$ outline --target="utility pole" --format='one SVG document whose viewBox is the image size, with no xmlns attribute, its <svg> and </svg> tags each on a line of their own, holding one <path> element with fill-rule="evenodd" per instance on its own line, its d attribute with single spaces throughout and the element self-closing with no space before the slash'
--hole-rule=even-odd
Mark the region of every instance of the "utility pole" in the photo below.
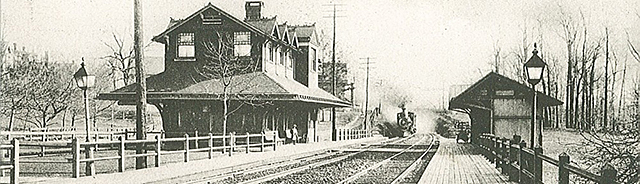
<svg viewBox="0 0 640 184">
<path fill-rule="evenodd" d="M 336 96 L 336 88 L 337 84 L 336 73 L 336 61 L 335 57 L 336 35 L 336 18 L 339 16 L 336 16 L 337 9 L 336 8 L 337 6 L 341 6 L 343 4 L 335 4 L 333 1 L 332 3 L 327 5 L 328 6 L 332 6 L 333 8 L 333 15 L 328 17 L 332 18 L 333 24 L 333 29 L 332 50 L 332 85 L 331 83 L 332 91 L 332 95 Z M 336 111 L 335 107 L 330 108 L 332 112 L 331 116 L 332 126 L 332 141 L 337 141 L 336 130 L 337 132 L 336 125 Z"/>
<path fill-rule="evenodd" d="M 369 93 L 369 79 L 370 63 L 371 65 L 370 59 L 376 59 L 371 57 L 366 57 L 364 58 L 359 58 L 362 59 L 366 59 L 366 73 L 365 92 L 365 105 L 364 116 L 365 116 L 363 125 L 365 130 L 369 130 L 367 122 L 368 120 L 368 105 L 369 97 L 368 99 Z"/>
<path fill-rule="evenodd" d="M 140 0 L 134 0 L 134 48 L 135 54 L 134 54 L 136 77 L 136 81 L 138 85 L 136 89 L 136 140 L 145 140 L 146 138 L 146 84 L 144 72 L 143 61 L 143 44 L 142 42 L 143 38 L 142 19 L 142 6 Z M 136 157 L 136 169 L 142 169 L 147 167 L 147 157 Z M 139 144 L 136 148 L 136 154 L 142 154 L 146 152 L 143 144 Z"/>
</svg>

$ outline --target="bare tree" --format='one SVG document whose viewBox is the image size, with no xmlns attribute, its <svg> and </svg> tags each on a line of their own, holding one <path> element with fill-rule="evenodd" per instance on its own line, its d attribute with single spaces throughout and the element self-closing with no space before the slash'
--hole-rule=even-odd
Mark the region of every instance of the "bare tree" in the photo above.
<svg viewBox="0 0 640 184">
<path fill-rule="evenodd" d="M 7 72 L 8 78 L 16 80 L 4 86 L 11 89 L 8 94 L 14 94 L 11 96 L 7 96 L 2 99 L 9 99 L 13 104 L 11 112 L 15 117 L 40 128 L 44 128 L 57 123 L 51 121 L 65 110 L 69 108 L 69 102 L 73 93 L 77 90 L 74 85 L 73 80 L 71 77 L 72 70 L 70 66 L 65 64 L 48 62 L 34 55 L 27 57 L 23 57 L 20 61 L 13 63 Z"/>
<path fill-rule="evenodd" d="M 246 86 L 258 75 L 253 75 L 243 80 L 237 80 L 237 76 L 255 72 L 259 70 L 258 56 L 241 56 L 234 52 L 234 36 L 233 32 L 215 32 L 214 38 L 206 39 L 201 43 L 203 50 L 203 56 L 205 63 L 201 69 L 197 69 L 198 73 L 202 78 L 193 78 L 195 82 L 203 80 L 218 80 L 222 88 L 222 94 L 223 110 L 222 114 L 223 136 L 226 136 L 228 120 L 229 116 L 237 110 L 241 108 L 243 104 L 259 105 L 263 105 L 267 103 L 253 103 L 259 96 L 252 94 L 241 94 L 252 86 Z M 240 102 L 235 108 L 230 109 L 230 100 L 234 99 Z M 256 45 L 251 45 L 252 49 L 257 49 Z M 223 137 L 223 144 L 226 141 Z"/>
<path fill-rule="evenodd" d="M 113 79 L 113 85 L 116 86 L 116 81 L 122 80 L 125 86 L 131 83 L 135 73 L 134 68 L 134 52 L 133 45 L 126 43 L 124 38 L 119 37 L 114 33 L 112 33 L 114 43 L 110 44 L 104 41 L 104 45 L 110 49 L 111 54 L 101 57 L 106 60 L 108 65 L 111 70 L 109 74 Z"/>
</svg>

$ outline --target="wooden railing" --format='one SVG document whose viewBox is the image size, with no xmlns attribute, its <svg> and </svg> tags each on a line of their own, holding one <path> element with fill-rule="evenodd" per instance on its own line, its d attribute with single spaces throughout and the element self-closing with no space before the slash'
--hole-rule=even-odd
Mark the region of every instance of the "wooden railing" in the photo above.
<svg viewBox="0 0 640 184">
<path fill-rule="evenodd" d="M 371 134 L 367 132 L 369 131 L 364 130 L 346 129 L 336 129 L 336 134 L 337 140 L 348 140 L 364 138 L 371 137 Z"/>
<path fill-rule="evenodd" d="M 0 132 L 0 136 L 4 137 L 8 140 L 15 138 L 26 141 L 41 141 L 45 142 L 52 141 L 68 141 L 74 138 L 82 139 L 86 139 L 86 133 L 81 131 L 80 132 L 74 131 L 36 131 L 32 132 L 18 131 L 3 131 L 5 132 Z M 135 139 L 135 131 L 130 131 L 126 129 L 123 131 L 94 131 L 90 132 L 90 140 L 96 141 L 103 140 L 111 140 L 109 141 L 118 140 L 119 136 L 124 136 L 125 139 Z M 151 131 L 145 133 L 150 137 L 155 137 L 155 135 L 159 135 L 162 137 L 164 137 L 165 132 L 161 131 Z"/>
<path fill-rule="evenodd" d="M 85 163 L 85 172 L 88 177 L 96 174 L 96 162 L 108 160 L 118 160 L 117 172 L 125 172 L 125 158 L 150 157 L 154 157 L 154 167 L 160 167 L 162 156 L 174 154 L 182 154 L 184 163 L 190 161 L 190 154 L 197 152 L 208 152 L 208 159 L 214 158 L 214 152 L 221 152 L 230 156 L 239 149 L 243 149 L 248 154 L 252 148 L 261 152 L 265 151 L 265 147 L 272 146 L 274 151 L 276 150 L 278 137 L 277 132 L 252 134 L 247 133 L 239 135 L 230 134 L 225 136 L 219 135 L 214 135 L 210 133 L 206 136 L 201 136 L 191 137 L 186 133 L 184 137 L 170 138 L 164 138 L 158 135 L 152 140 L 126 140 L 124 136 L 120 136 L 117 141 L 82 142 L 76 137 L 70 142 L 59 141 L 55 142 L 25 142 L 18 144 L 19 140 L 14 138 L 11 145 L 1 145 L 0 149 L 12 149 L 10 157 L 12 165 L 4 165 L 0 166 L 1 169 L 12 169 L 12 181 L 18 181 L 19 146 L 23 146 L 47 148 L 48 149 L 54 148 L 71 150 L 72 158 L 68 158 L 63 160 L 55 159 L 46 160 L 42 159 L 22 159 L 19 163 L 39 163 L 72 164 L 72 176 L 75 178 L 80 177 L 80 164 Z M 97 157 L 95 153 L 105 150 L 118 150 L 116 155 L 102 154 L 98 154 L 102 157 Z M 143 148 L 143 153 L 127 154 L 126 150 L 133 150 L 140 146 Z"/>
<path fill-rule="evenodd" d="M 521 183 L 542 183 L 543 169 L 542 165 L 544 161 L 558 167 L 558 183 L 563 184 L 569 184 L 569 174 L 574 174 L 580 177 L 597 183 L 608 184 L 614 184 L 617 177 L 617 171 L 607 163 L 601 170 L 601 176 L 580 168 L 570 163 L 570 157 L 565 153 L 560 154 L 557 160 L 543 154 L 542 149 L 538 148 L 530 149 L 526 147 L 526 143 L 522 141 L 520 136 L 514 135 L 512 139 L 502 138 L 489 134 L 482 134 L 477 144 L 483 149 L 483 155 L 493 163 L 495 163 L 496 167 L 501 169 L 502 173 L 508 175 L 510 181 L 515 181 Z"/>
</svg>

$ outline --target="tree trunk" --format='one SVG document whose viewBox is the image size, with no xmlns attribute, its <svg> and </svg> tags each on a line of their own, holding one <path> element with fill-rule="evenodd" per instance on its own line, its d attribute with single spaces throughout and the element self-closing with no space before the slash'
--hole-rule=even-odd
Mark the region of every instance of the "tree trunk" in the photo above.
<svg viewBox="0 0 640 184">
<path fill-rule="evenodd" d="M 226 87 L 224 87 L 223 108 L 223 141 L 222 139 L 223 147 L 226 145 L 226 134 L 227 130 L 228 112 L 228 105 L 229 107 L 228 99 L 228 95 L 226 92 Z M 228 150 L 231 151 L 233 150 Z"/>
<path fill-rule="evenodd" d="M 9 122 L 8 129 L 10 131 L 14 130 L 13 129 L 14 124 L 15 108 L 12 107 L 11 109 Z"/>
<path fill-rule="evenodd" d="M 573 121 L 573 100 L 574 96 L 573 91 L 573 69 L 571 59 L 572 56 L 571 51 L 571 45 L 569 42 L 567 45 L 568 49 L 568 53 L 567 72 L 567 84 L 566 88 L 567 94 L 566 94 L 565 115 L 565 124 L 566 128 L 574 128 Z"/>
<path fill-rule="evenodd" d="M 604 79 L 605 77 L 604 90 L 604 106 L 603 111 L 604 109 L 603 125 L 602 129 L 606 130 L 608 126 L 608 102 L 609 104 L 608 95 L 608 86 L 609 78 L 608 74 L 609 56 L 609 52 L 608 47 L 609 41 L 608 28 L 605 28 L 606 43 L 605 50 L 605 74 Z"/>
<path fill-rule="evenodd" d="M 619 105 L 618 114 L 621 115 L 623 115 L 622 114 L 621 110 L 626 108 L 623 108 L 624 103 L 623 103 L 625 96 L 624 89 L 625 81 L 627 70 L 627 66 L 626 59 L 623 66 L 623 72 L 620 91 Z M 614 131 L 617 131 L 617 121 L 616 121 L 611 124 L 613 132 Z"/>
</svg>

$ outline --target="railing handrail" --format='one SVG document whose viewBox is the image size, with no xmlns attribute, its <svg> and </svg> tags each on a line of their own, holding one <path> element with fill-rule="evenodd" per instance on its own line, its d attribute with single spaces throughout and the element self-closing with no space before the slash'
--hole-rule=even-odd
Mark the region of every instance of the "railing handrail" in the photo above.
<svg viewBox="0 0 640 184">
<path fill-rule="evenodd" d="M 502 138 L 508 140 L 508 141 L 503 141 L 499 138 L 492 134 L 486 134 L 486 133 L 479 136 L 480 140 L 480 146 L 488 151 L 487 153 L 491 154 L 493 158 L 502 158 L 503 156 L 499 155 L 500 150 L 494 150 L 496 145 L 503 145 L 499 147 L 505 150 L 507 145 L 511 148 L 518 149 L 522 153 L 526 154 L 532 157 L 536 160 L 538 159 L 545 162 L 549 163 L 557 167 L 561 167 L 561 162 L 558 160 L 543 154 L 538 154 L 533 150 L 524 146 L 522 147 L 517 143 L 510 139 Z M 595 182 L 614 183 L 618 183 L 615 181 L 604 181 L 604 179 L 601 175 L 595 174 L 570 163 L 563 163 L 562 167 L 571 174 L 575 174 L 581 177 L 589 180 Z M 524 174 L 531 178 L 534 174 L 529 171 L 525 169 L 520 169 Z M 519 168 L 522 166 L 513 162 L 509 164 L 513 164 Z M 502 161 L 496 161 L 497 166 L 499 162 L 504 162 Z M 491 145 L 483 145 L 489 143 Z M 538 180 L 542 180 L 539 177 Z M 504 143 L 508 142 L 508 144 Z"/>
</svg>

